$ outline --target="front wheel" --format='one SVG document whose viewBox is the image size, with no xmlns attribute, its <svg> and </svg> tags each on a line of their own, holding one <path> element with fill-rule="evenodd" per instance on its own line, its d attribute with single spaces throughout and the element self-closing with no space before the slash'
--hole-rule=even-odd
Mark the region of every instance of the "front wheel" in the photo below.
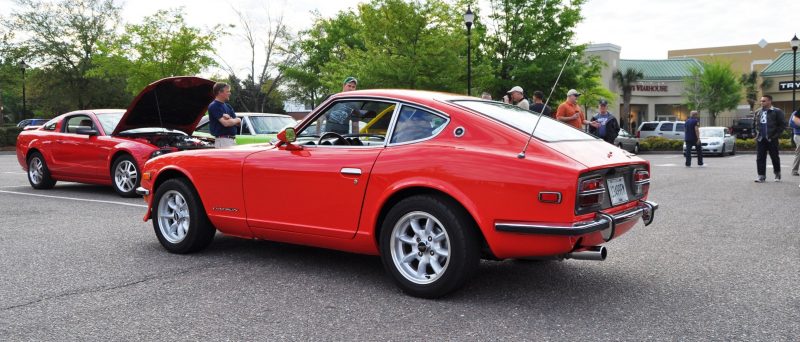
<svg viewBox="0 0 800 342">
<path fill-rule="evenodd" d="M 719 154 L 720 157 L 724 157 L 726 148 L 725 144 L 723 144 Z"/>
<path fill-rule="evenodd" d="M 135 159 L 129 155 L 125 155 L 116 159 L 113 164 L 111 173 L 114 190 L 122 197 L 134 197 L 138 196 L 134 190 L 140 185 L 139 171 Z"/>
<path fill-rule="evenodd" d="M 730 155 L 735 155 L 736 153 L 736 145 L 734 144 L 730 153 Z"/>
<path fill-rule="evenodd" d="M 480 259 L 477 229 L 465 210 L 452 200 L 438 196 L 420 195 L 407 198 L 396 204 L 389 212 L 382 225 L 380 240 L 380 251 L 384 266 L 402 290 L 413 296 L 425 298 L 435 298 L 443 296 L 459 288 L 477 269 Z"/>
<path fill-rule="evenodd" d="M 51 176 L 50 172 L 42 155 L 38 152 L 33 152 L 28 159 L 28 179 L 31 186 L 35 189 L 49 189 L 53 188 L 56 182 Z"/>
<path fill-rule="evenodd" d="M 205 212 L 199 197 L 193 187 L 185 179 L 171 179 L 164 182 L 157 190 L 153 199 L 153 211 L 152 215 L 154 231 L 161 245 L 170 252 L 181 254 L 192 253 L 203 249 L 209 245 L 213 239 L 216 230 L 210 222 Z"/>
</svg>

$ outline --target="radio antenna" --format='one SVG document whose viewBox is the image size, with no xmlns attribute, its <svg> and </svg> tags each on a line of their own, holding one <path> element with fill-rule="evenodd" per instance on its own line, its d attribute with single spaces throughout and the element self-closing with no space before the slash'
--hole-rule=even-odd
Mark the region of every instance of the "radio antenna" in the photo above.
<svg viewBox="0 0 800 342">
<path fill-rule="evenodd" d="M 542 119 L 542 114 L 540 111 L 538 114 L 538 119 L 532 130 L 526 143 L 522 151 L 516 156 L 520 159 L 524 159 L 526 155 L 526 152 L 531 140 L 534 135 L 535 131 L 539 124 Z M 544 104 L 542 113 L 547 105 L 553 93 L 555 88 L 559 82 L 564 70 L 566 65 L 569 61 L 572 56 L 572 53 L 569 53 L 559 73 L 555 82 L 552 87 L 550 92 Z"/>
</svg>

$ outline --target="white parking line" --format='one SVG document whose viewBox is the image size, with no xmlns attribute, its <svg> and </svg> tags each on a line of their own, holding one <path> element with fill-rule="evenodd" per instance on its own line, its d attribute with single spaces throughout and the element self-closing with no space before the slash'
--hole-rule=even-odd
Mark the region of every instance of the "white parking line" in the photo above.
<svg viewBox="0 0 800 342">
<path fill-rule="evenodd" d="M 110 201 L 87 199 L 75 198 L 69 197 L 57 196 L 43 195 L 12 191 L 0 190 L 0 193 L 12 194 L 39 197 L 58 199 L 62 199 L 80 201 L 102 203 L 113 204 L 136 207 L 147 208 L 146 205 L 127 203 L 123 202 Z"/>
</svg>

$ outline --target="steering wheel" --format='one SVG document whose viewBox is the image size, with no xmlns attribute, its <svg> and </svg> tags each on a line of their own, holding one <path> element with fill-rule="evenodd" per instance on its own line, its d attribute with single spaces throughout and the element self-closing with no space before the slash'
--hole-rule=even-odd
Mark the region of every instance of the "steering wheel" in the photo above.
<svg viewBox="0 0 800 342">
<path fill-rule="evenodd" d="M 327 132 L 321 135 L 318 141 L 317 145 L 323 145 L 323 141 L 327 140 L 325 139 L 335 138 L 335 139 L 332 143 L 328 141 L 329 144 L 334 145 L 350 145 L 349 141 L 346 139 L 341 135 L 335 132 Z"/>
</svg>

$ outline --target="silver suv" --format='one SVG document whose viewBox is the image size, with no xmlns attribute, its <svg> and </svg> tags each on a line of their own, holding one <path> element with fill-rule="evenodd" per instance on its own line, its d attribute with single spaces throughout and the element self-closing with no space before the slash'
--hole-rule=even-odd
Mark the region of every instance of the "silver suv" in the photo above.
<svg viewBox="0 0 800 342">
<path fill-rule="evenodd" d="M 647 122 L 643 122 L 639 127 L 636 136 L 642 139 L 653 136 L 676 140 L 684 140 L 684 133 L 685 125 L 684 121 L 649 121 Z"/>
</svg>

